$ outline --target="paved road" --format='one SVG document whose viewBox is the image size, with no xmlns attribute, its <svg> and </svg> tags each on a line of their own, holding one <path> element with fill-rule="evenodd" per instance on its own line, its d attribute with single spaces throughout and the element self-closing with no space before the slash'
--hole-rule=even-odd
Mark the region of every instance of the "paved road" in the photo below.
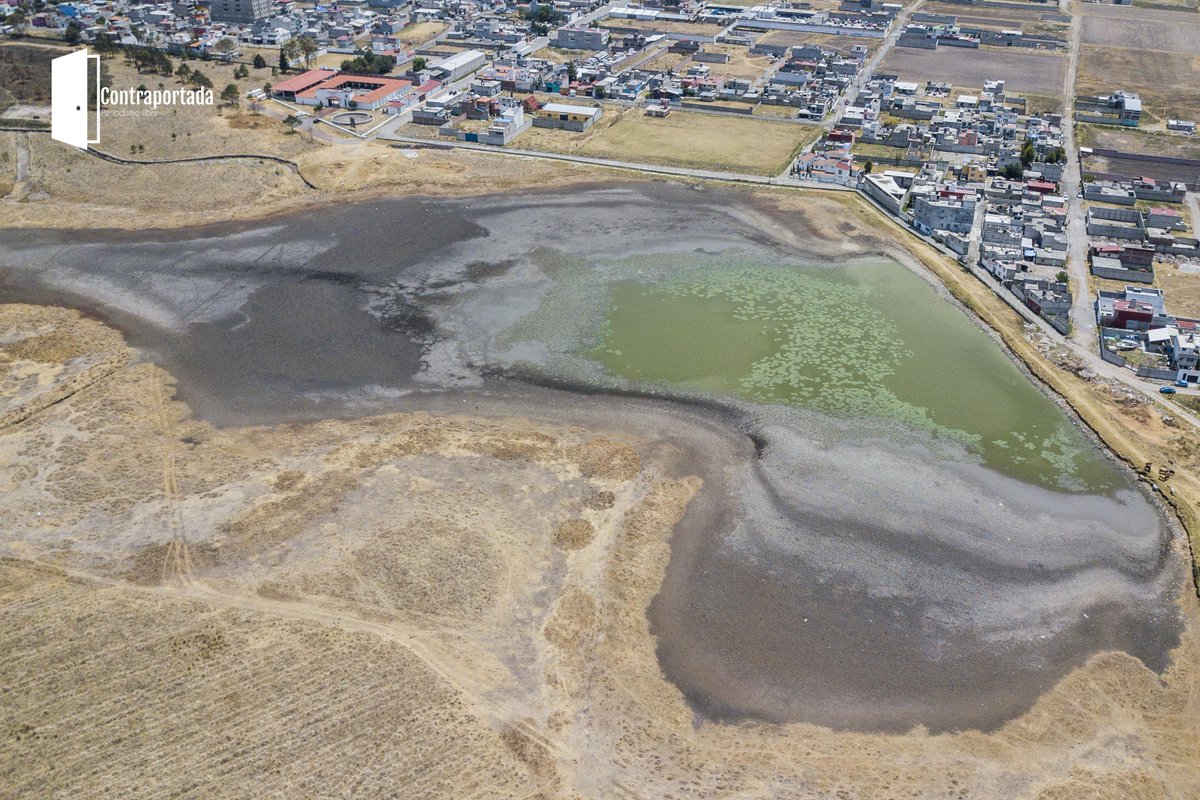
<svg viewBox="0 0 1200 800">
<path fill-rule="evenodd" d="M 1067 268 L 1070 276 L 1073 301 L 1070 315 L 1072 327 L 1072 341 L 1090 352 L 1097 341 L 1097 332 L 1088 279 L 1086 222 L 1082 199 L 1078 196 L 1081 186 L 1080 160 L 1074 137 L 1074 85 L 1078 67 L 1081 26 L 1081 16 L 1072 12 L 1069 45 L 1069 61 L 1063 89 L 1066 113 L 1063 128 L 1063 146 L 1069 157 L 1063 175 L 1063 190 L 1068 199 L 1068 255 Z"/>
</svg>

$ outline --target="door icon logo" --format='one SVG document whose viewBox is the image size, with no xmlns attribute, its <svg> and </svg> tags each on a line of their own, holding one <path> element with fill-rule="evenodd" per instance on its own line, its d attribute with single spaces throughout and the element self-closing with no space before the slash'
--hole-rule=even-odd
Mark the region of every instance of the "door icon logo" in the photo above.
<svg viewBox="0 0 1200 800">
<path fill-rule="evenodd" d="M 98 106 L 100 79 L 100 56 L 89 55 L 85 49 L 52 59 L 51 92 L 51 135 L 53 139 L 81 149 L 87 149 L 88 145 L 99 141 L 100 116 Z M 96 126 L 96 138 L 89 138 L 89 61 L 95 61 L 95 83 L 97 91 Z"/>
</svg>

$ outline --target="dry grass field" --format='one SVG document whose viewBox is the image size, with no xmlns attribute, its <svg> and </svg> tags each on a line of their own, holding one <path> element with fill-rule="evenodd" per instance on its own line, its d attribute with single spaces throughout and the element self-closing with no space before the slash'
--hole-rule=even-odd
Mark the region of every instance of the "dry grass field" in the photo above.
<svg viewBox="0 0 1200 800">
<path fill-rule="evenodd" d="M 1116 89 L 1136 91 L 1143 100 L 1142 126 L 1164 127 L 1167 118 L 1200 119 L 1200 87 L 1195 78 L 1200 72 L 1200 55 L 1085 45 L 1081 49 L 1075 89 L 1080 94 L 1107 94 Z M 1195 33 L 1200 42 L 1200 27 Z"/>
<path fill-rule="evenodd" d="M 1161 53 L 1177 53 L 1200 55 L 1200 15 L 1190 12 L 1134 8 L 1107 5 L 1083 4 L 1079 8 L 1082 15 L 1081 42 L 1085 44 Z"/>
<path fill-rule="evenodd" d="M 1028 34 L 1041 34 L 1067 38 L 1069 23 L 1057 20 L 1058 10 L 1053 6 L 1039 5 L 995 7 L 975 4 L 964 7 L 961 3 L 933 2 L 924 4 L 921 10 L 926 13 L 945 14 L 955 16 L 959 25 L 992 29 L 1019 29 Z"/>
<path fill-rule="evenodd" d="M 942 47 L 934 51 L 911 48 L 894 48 L 884 60 L 880 70 L 898 74 L 904 79 L 923 83 L 930 80 L 949 82 L 958 85 L 981 87 L 986 80 L 1005 79 L 1007 91 L 1054 97 L 1061 97 L 1068 64 L 1064 56 L 1024 50 L 991 48 L 977 49 Z"/>
<path fill-rule="evenodd" d="M 23 42 L 0 43 L 0 112 L 14 104 L 50 105 L 50 76 L 49 63 L 51 59 L 67 51 L 62 48 Z"/>
<path fill-rule="evenodd" d="M 766 71 L 774 63 L 774 59 L 767 56 L 751 55 L 748 47 L 724 44 L 705 44 L 704 50 L 708 52 L 728 55 L 731 59 L 726 63 L 718 63 L 696 62 L 703 63 L 711 69 L 713 75 L 728 78 L 740 78 L 754 80 L 762 78 Z"/>
<path fill-rule="evenodd" d="M 883 39 L 844 36 L 816 33 L 789 31 L 769 31 L 757 41 L 761 43 L 774 45 L 793 46 L 812 44 L 847 55 L 851 52 L 852 47 L 856 45 L 864 45 L 868 47 L 868 58 L 880 49 Z"/>
<path fill-rule="evenodd" d="M 533 53 L 531 57 L 546 60 L 556 64 L 560 64 L 567 63 L 571 61 L 581 61 L 595 54 L 591 51 L 575 50 L 553 47 L 548 46 Z"/>
<path fill-rule="evenodd" d="M 609 17 L 600 21 L 600 27 L 632 30 L 648 32 L 692 34 L 715 36 L 723 30 L 722 26 L 712 24 L 685 22 L 670 20 L 641 20 Z"/>
<path fill-rule="evenodd" d="M 815 138 L 819 131 L 814 127 L 758 120 L 746 117 L 677 112 L 663 119 L 647 117 L 641 108 L 625 108 L 609 105 L 600 120 L 586 133 L 578 133 L 549 129 L 533 128 L 521 136 L 514 145 L 522 149 L 569 153 L 593 157 L 723 171 L 735 171 L 769 175 L 781 172 L 796 152 Z M 735 146 L 735 142 L 755 142 L 754 148 Z"/>
<path fill-rule="evenodd" d="M 675 69 L 691 57 L 686 54 L 665 52 L 664 52 L 645 64 L 642 69 L 657 71 L 663 71 Z"/>
<path fill-rule="evenodd" d="M 1131 153 L 1154 153 L 1167 156 L 1200 159 L 1200 140 L 1164 131 L 1147 130 L 1140 128 L 1132 129 L 1114 126 L 1087 124 L 1078 124 L 1076 128 L 1079 145 L 1083 147 L 1095 147 L 1111 149 Z"/>
<path fill-rule="evenodd" d="M 399 38 L 405 44 L 411 46 L 420 45 L 433 38 L 440 35 L 449 27 L 445 22 L 429 21 L 410 24 L 400 31 Z"/>
</svg>

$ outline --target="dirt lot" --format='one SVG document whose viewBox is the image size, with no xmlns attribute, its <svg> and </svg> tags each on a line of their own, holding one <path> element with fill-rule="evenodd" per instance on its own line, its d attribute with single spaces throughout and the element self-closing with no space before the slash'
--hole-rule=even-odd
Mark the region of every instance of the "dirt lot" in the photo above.
<svg viewBox="0 0 1200 800">
<path fill-rule="evenodd" d="M 846 55 L 850 53 L 853 46 L 858 45 L 865 45 L 868 49 L 868 57 L 874 54 L 882 46 L 883 40 L 874 38 L 840 36 L 827 34 L 786 31 L 771 31 L 758 40 L 759 43 L 775 45 L 792 46 L 814 44 Z"/>
<path fill-rule="evenodd" d="M 1155 285 L 1164 290 L 1167 306 L 1172 313 L 1196 319 L 1200 317 L 1200 273 L 1193 271 L 1183 271 L 1177 264 L 1156 264 Z M 1194 268 L 1200 265 L 1190 265 Z"/>
<path fill-rule="evenodd" d="M 1083 16 L 1081 40 L 1084 45 L 1098 45 L 1144 51 L 1149 53 L 1166 52 L 1200 55 L 1200 15 L 1188 12 L 1178 12 L 1092 4 L 1083 4 L 1078 7 Z"/>
<path fill-rule="evenodd" d="M 609 17 L 600 21 L 600 27 L 664 33 L 673 33 L 715 36 L 723 30 L 722 26 L 699 23 L 683 22 L 671 20 L 640 20 Z"/>
<path fill-rule="evenodd" d="M 1164 127 L 1167 118 L 1200 119 L 1200 87 L 1194 79 L 1200 69 L 1200 55 L 1175 54 L 1169 55 L 1150 50 L 1144 51 L 1122 48 L 1085 45 L 1081 49 L 1076 84 L 1077 94 L 1105 95 L 1118 88 L 1137 92 L 1143 100 L 1142 126 Z M 1194 32 L 1200 43 L 1200 26 Z"/>
<path fill-rule="evenodd" d="M 664 52 L 643 66 L 643 69 L 655 71 L 664 71 L 677 68 L 691 57 L 688 54 Z"/>
<path fill-rule="evenodd" d="M 649 118 L 641 108 L 630 109 L 609 105 L 600 120 L 587 133 L 574 133 L 560 130 L 532 128 L 515 142 L 518 148 L 570 153 L 588 156 L 706 169 L 751 172 L 757 174 L 779 174 L 797 150 L 815 138 L 818 128 L 731 116 L 727 117 L 678 111 L 663 119 Z M 755 141 L 755 148 L 734 148 L 730 143 Z"/>
<path fill-rule="evenodd" d="M 1079 124 L 1077 130 L 1079 146 L 1105 148 L 1130 153 L 1152 153 L 1167 156 L 1200 159 L 1200 139 L 1193 138 L 1164 131 L 1155 131 L 1140 129 L 1130 129 L 1114 126 Z"/>
<path fill-rule="evenodd" d="M 895 48 L 888 55 L 881 66 L 881 71 L 897 73 L 904 79 L 923 83 L 930 80 L 950 82 L 957 85 L 982 86 L 986 80 L 997 79 L 1006 80 L 1006 91 L 1056 97 L 1061 97 L 1068 64 L 1064 56 L 995 48 L 974 49 L 950 47 L 941 47 L 934 51 L 911 48 Z"/>
<path fill-rule="evenodd" d="M 532 54 L 532 58 L 544 59 L 553 63 L 560 64 L 566 63 L 572 61 L 581 61 L 595 54 L 591 51 L 577 50 L 573 50 L 554 47 L 545 47 Z"/>
<path fill-rule="evenodd" d="M 741 78 L 755 80 L 762 78 L 767 69 L 774 63 L 774 59 L 767 56 L 751 55 L 747 47 L 723 44 L 705 44 L 704 48 L 706 52 L 725 54 L 730 57 L 730 62 L 724 63 L 694 62 L 703 63 L 711 69 L 713 75 L 728 78 Z"/>
<path fill-rule="evenodd" d="M 422 44 L 432 38 L 438 36 L 449 27 L 446 23 L 431 21 L 411 24 L 400 31 L 399 37 L 402 42 L 411 46 Z"/>
</svg>

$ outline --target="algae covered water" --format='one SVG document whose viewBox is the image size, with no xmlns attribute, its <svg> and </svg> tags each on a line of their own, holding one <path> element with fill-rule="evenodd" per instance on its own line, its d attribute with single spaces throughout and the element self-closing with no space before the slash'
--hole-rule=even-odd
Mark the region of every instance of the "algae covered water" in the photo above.
<svg viewBox="0 0 1200 800">
<path fill-rule="evenodd" d="M 693 392 L 810 408 L 840 417 L 897 420 L 941 439 L 963 444 L 990 467 L 1031 483 L 1063 490 L 1108 491 L 1120 482 L 1113 467 L 1053 402 L 1041 393 L 986 333 L 919 276 L 890 259 L 859 260 L 835 266 L 765 263 L 760 257 L 690 254 L 646 256 L 622 261 L 615 269 L 565 269 L 557 277 L 571 289 L 549 294 L 537 316 L 596 326 L 591 335 L 556 343 L 602 365 L 609 376 L 644 387 L 671 387 Z"/>
</svg>

